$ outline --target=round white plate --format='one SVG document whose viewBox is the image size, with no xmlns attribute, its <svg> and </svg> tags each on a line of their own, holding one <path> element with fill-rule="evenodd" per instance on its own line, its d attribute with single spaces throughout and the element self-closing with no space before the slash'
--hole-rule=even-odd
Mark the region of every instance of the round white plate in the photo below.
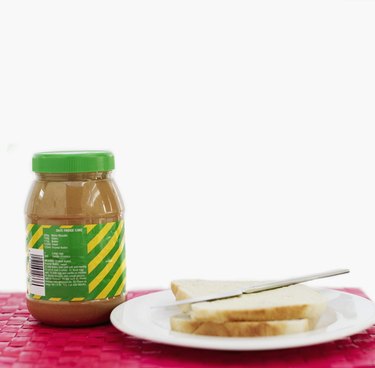
<svg viewBox="0 0 375 368">
<path fill-rule="evenodd" d="M 170 331 L 169 322 L 169 317 L 179 313 L 178 309 L 174 307 L 170 309 L 153 309 L 152 306 L 173 301 L 174 299 L 172 292 L 168 290 L 154 293 L 132 299 L 116 307 L 111 314 L 111 321 L 115 327 L 121 331 L 134 336 L 160 343 L 178 346 L 207 349 L 226 350 L 263 350 L 291 348 L 318 344 L 338 339 L 355 334 L 369 327 L 375 323 L 375 304 L 369 300 L 352 294 L 328 289 L 318 289 L 326 297 L 328 308 L 321 318 L 316 328 L 312 331 L 281 336 L 263 337 L 221 337 L 201 336 Z"/>
</svg>

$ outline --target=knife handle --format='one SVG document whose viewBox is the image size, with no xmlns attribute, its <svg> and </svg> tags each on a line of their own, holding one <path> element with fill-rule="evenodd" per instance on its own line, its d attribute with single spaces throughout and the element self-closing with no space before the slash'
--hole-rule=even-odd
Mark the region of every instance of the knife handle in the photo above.
<svg viewBox="0 0 375 368">
<path fill-rule="evenodd" d="M 247 289 L 244 289 L 243 292 L 245 294 L 253 293 L 263 291 L 284 287 L 301 283 L 317 279 L 325 278 L 343 274 L 351 272 L 348 269 L 336 269 L 338 270 L 333 270 L 309 275 L 281 280 L 277 281 L 265 282 L 252 287 Z"/>
</svg>

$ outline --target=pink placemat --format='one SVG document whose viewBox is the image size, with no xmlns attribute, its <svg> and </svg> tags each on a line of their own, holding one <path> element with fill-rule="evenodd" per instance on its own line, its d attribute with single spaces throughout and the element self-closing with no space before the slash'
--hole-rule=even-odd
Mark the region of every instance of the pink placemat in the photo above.
<svg viewBox="0 0 375 368">
<path fill-rule="evenodd" d="M 21 293 L 0 293 L 0 367 L 15 367 L 19 368 L 40 367 L 138 367 L 145 368 L 168 367 L 266 367 L 289 368 L 298 367 L 321 368 L 375 367 L 375 326 L 354 336 L 332 342 L 304 348 L 254 352 L 226 352 L 173 347 L 143 340 L 121 333 L 109 324 L 90 328 L 53 328 L 38 323 L 29 314 L 25 305 L 25 296 Z M 153 291 L 154 290 L 128 292 L 128 298 L 136 297 Z M 365 296 L 360 289 L 340 289 L 358 295 Z"/>
</svg>

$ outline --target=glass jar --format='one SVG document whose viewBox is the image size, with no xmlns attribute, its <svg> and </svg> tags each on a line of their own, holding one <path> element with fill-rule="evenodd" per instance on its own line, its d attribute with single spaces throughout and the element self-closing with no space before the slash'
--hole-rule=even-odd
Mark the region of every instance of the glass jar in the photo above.
<svg viewBox="0 0 375 368">
<path fill-rule="evenodd" d="M 32 185 L 26 204 L 27 248 L 27 306 L 31 314 L 38 320 L 47 324 L 67 326 L 78 326 L 99 324 L 108 321 L 111 310 L 125 300 L 126 265 L 125 259 L 124 224 L 123 218 L 124 208 L 122 200 L 111 173 L 115 166 L 113 153 L 106 151 L 66 151 L 62 152 L 44 152 L 35 154 L 33 158 L 33 170 L 36 174 L 36 179 Z"/>
</svg>

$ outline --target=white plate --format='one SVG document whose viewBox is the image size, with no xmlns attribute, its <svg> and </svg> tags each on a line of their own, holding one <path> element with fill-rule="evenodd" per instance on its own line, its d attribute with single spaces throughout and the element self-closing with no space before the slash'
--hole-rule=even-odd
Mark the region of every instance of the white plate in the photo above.
<svg viewBox="0 0 375 368">
<path fill-rule="evenodd" d="M 151 306 L 175 300 L 170 290 L 153 293 L 132 299 L 116 307 L 111 314 L 111 321 L 115 327 L 121 331 L 134 336 L 160 343 L 179 346 L 207 349 L 226 350 L 262 350 L 292 348 L 317 344 L 339 339 L 360 332 L 375 323 L 375 304 L 369 300 L 352 294 L 328 289 L 318 289 L 327 298 L 328 306 L 327 310 L 321 318 L 316 328 L 312 331 L 281 336 L 263 337 L 222 337 L 200 336 L 170 331 L 169 324 L 169 317 L 178 313 L 178 309 L 152 309 Z"/>
</svg>

